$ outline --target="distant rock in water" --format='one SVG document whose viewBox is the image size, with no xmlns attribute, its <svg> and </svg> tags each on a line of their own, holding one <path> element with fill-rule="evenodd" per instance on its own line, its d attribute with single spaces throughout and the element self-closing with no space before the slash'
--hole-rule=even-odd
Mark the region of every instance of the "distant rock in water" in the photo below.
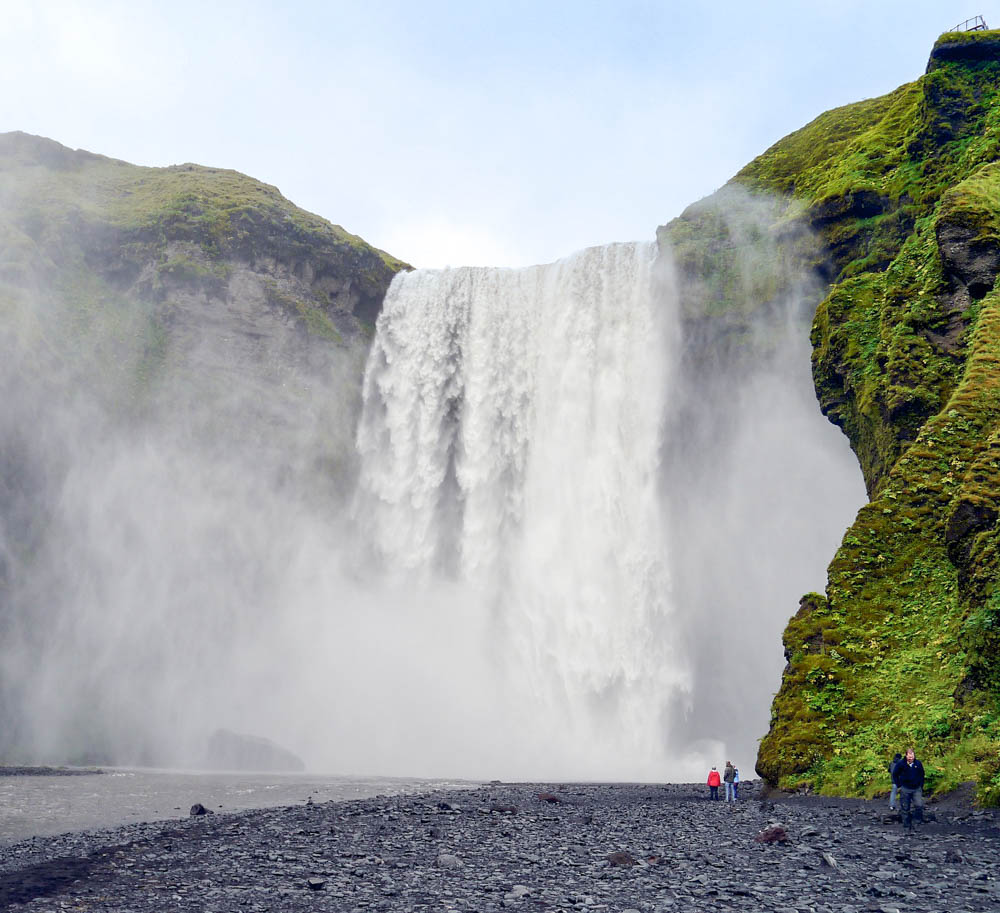
<svg viewBox="0 0 1000 913">
<path fill-rule="evenodd" d="M 211 736 L 208 741 L 205 767 L 214 769 L 268 771 L 301 771 L 305 769 L 305 763 L 292 752 L 262 737 L 235 733 L 224 729 L 218 729 Z"/>
</svg>

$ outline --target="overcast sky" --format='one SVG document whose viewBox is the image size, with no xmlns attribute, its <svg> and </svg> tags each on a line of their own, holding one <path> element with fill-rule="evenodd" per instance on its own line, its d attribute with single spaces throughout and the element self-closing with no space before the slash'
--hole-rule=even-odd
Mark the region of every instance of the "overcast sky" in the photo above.
<svg viewBox="0 0 1000 913">
<path fill-rule="evenodd" d="M 725 182 L 746 162 L 826 109 L 889 91 L 921 75 L 936 35 L 976 13 L 1000 26 L 1000 0 L 929 0 L 682 3 L 662 0 L 456 2 L 373 0 L 350 2 L 189 2 L 4 0 L 0 35 L 0 131 L 22 130 L 141 165 L 189 162 L 236 169 L 279 187 L 287 197 L 414 265 L 520 265 L 550 261 L 582 247 L 615 240 L 652 239 L 656 227 Z"/>
</svg>

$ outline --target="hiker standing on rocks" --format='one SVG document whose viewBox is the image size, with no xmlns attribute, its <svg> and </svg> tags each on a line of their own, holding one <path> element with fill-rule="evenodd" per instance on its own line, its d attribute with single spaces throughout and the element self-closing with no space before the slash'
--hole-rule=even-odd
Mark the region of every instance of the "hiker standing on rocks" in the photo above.
<svg viewBox="0 0 1000 913">
<path fill-rule="evenodd" d="M 896 803 L 899 787 L 896 776 L 896 770 L 898 766 L 903 760 L 903 755 L 897 752 L 889 764 L 888 769 L 891 779 L 892 786 L 889 801 L 889 809 L 895 811 L 896 807 Z"/>
<path fill-rule="evenodd" d="M 721 778 L 717 768 L 713 766 L 708 776 L 707 784 L 710 789 L 710 796 L 711 800 L 718 800 L 718 790 L 721 783 Z"/>
<path fill-rule="evenodd" d="M 725 767 L 723 778 L 725 783 L 726 791 L 726 802 L 735 801 L 735 792 L 734 785 L 735 769 L 731 761 L 727 761 Z"/>
<path fill-rule="evenodd" d="M 900 803 L 904 830 L 912 832 L 912 820 L 914 812 L 919 823 L 924 823 L 923 816 L 924 802 L 922 792 L 922 788 L 924 784 L 924 771 L 921 762 L 915 758 L 914 748 L 907 748 L 905 759 L 896 766 L 896 781 L 898 782 Z"/>
<path fill-rule="evenodd" d="M 737 768 L 734 766 L 733 790 L 734 796 L 734 800 L 738 799 L 739 772 Z"/>
</svg>

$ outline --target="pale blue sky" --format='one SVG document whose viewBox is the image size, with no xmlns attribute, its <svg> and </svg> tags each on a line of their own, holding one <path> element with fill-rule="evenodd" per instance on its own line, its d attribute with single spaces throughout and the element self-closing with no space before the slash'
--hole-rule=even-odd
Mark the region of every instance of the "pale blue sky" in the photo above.
<svg viewBox="0 0 1000 913">
<path fill-rule="evenodd" d="M 602 2 L 347 2 L 229 3 L 6 0 L 0 39 L 0 131 L 19 129 L 138 164 L 165 165 L 189 161 L 242 171 L 279 187 L 287 197 L 415 265 L 518 265 L 549 261 L 584 246 L 618 240 L 652 239 L 656 226 L 718 187 L 755 155 L 828 108 L 884 93 L 922 74 L 934 38 L 960 20 L 981 13 L 991 25 L 1000 25 L 1000 0 L 890 0 L 886 2 Z"/>
</svg>

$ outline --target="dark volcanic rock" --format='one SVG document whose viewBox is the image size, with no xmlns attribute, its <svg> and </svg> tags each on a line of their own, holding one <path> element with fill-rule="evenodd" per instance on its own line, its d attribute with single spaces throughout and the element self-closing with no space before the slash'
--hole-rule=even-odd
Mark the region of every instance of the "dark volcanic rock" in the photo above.
<svg viewBox="0 0 1000 913">
<path fill-rule="evenodd" d="M 943 62 L 952 61 L 980 62 L 985 61 L 1000 61 L 1000 38 L 991 38 L 987 39 L 977 38 L 976 32 L 968 33 L 965 38 L 957 36 L 941 42 L 932 49 L 927 67 L 927 72 L 931 72 Z"/>
<path fill-rule="evenodd" d="M 789 839 L 787 832 L 784 827 L 777 825 L 773 825 L 766 828 L 757 835 L 754 839 L 759 842 L 768 844 L 777 843 L 787 843 Z"/>
<path fill-rule="evenodd" d="M 859 913 L 870 910 L 905 909 L 908 913 L 953 910 L 981 913 L 996 910 L 1000 892 L 1000 832 L 995 815 L 955 802 L 938 805 L 938 820 L 911 836 L 881 820 L 885 803 L 797 796 L 730 803 L 704 801 L 704 787 L 692 785 L 565 785 L 559 791 L 566 801 L 552 805 L 537 802 L 538 786 L 495 784 L 462 792 L 357 800 L 128 826 L 104 832 L 35 839 L 7 846 L 0 855 L 0 908 L 16 903 L 38 913 L 56 909 L 145 913 L 180 910 L 238 913 L 245 911 L 420 911 L 583 910 L 658 913 L 670 911 L 807 911 L 811 913 Z M 788 844 L 761 844 L 755 837 L 773 826 L 777 813 Z M 449 823 L 440 841 L 427 836 L 427 823 L 442 813 Z M 494 804 L 520 808 L 515 819 L 490 813 Z M 593 819 L 587 828 L 579 826 L 581 812 Z"/>
<path fill-rule="evenodd" d="M 993 240 L 980 238 L 980 229 L 949 219 L 941 219 L 936 227 L 936 236 L 945 276 L 953 286 L 967 288 L 972 299 L 978 300 L 991 290 L 1000 271 L 1000 246 Z"/>
<path fill-rule="evenodd" d="M 615 852 L 609 855 L 608 859 L 610 866 L 632 866 L 637 864 L 636 859 L 627 852 Z"/>
<path fill-rule="evenodd" d="M 0 776 L 82 776 L 103 774 L 103 770 L 96 768 L 81 768 L 17 766 L 0 766 Z"/>
</svg>

